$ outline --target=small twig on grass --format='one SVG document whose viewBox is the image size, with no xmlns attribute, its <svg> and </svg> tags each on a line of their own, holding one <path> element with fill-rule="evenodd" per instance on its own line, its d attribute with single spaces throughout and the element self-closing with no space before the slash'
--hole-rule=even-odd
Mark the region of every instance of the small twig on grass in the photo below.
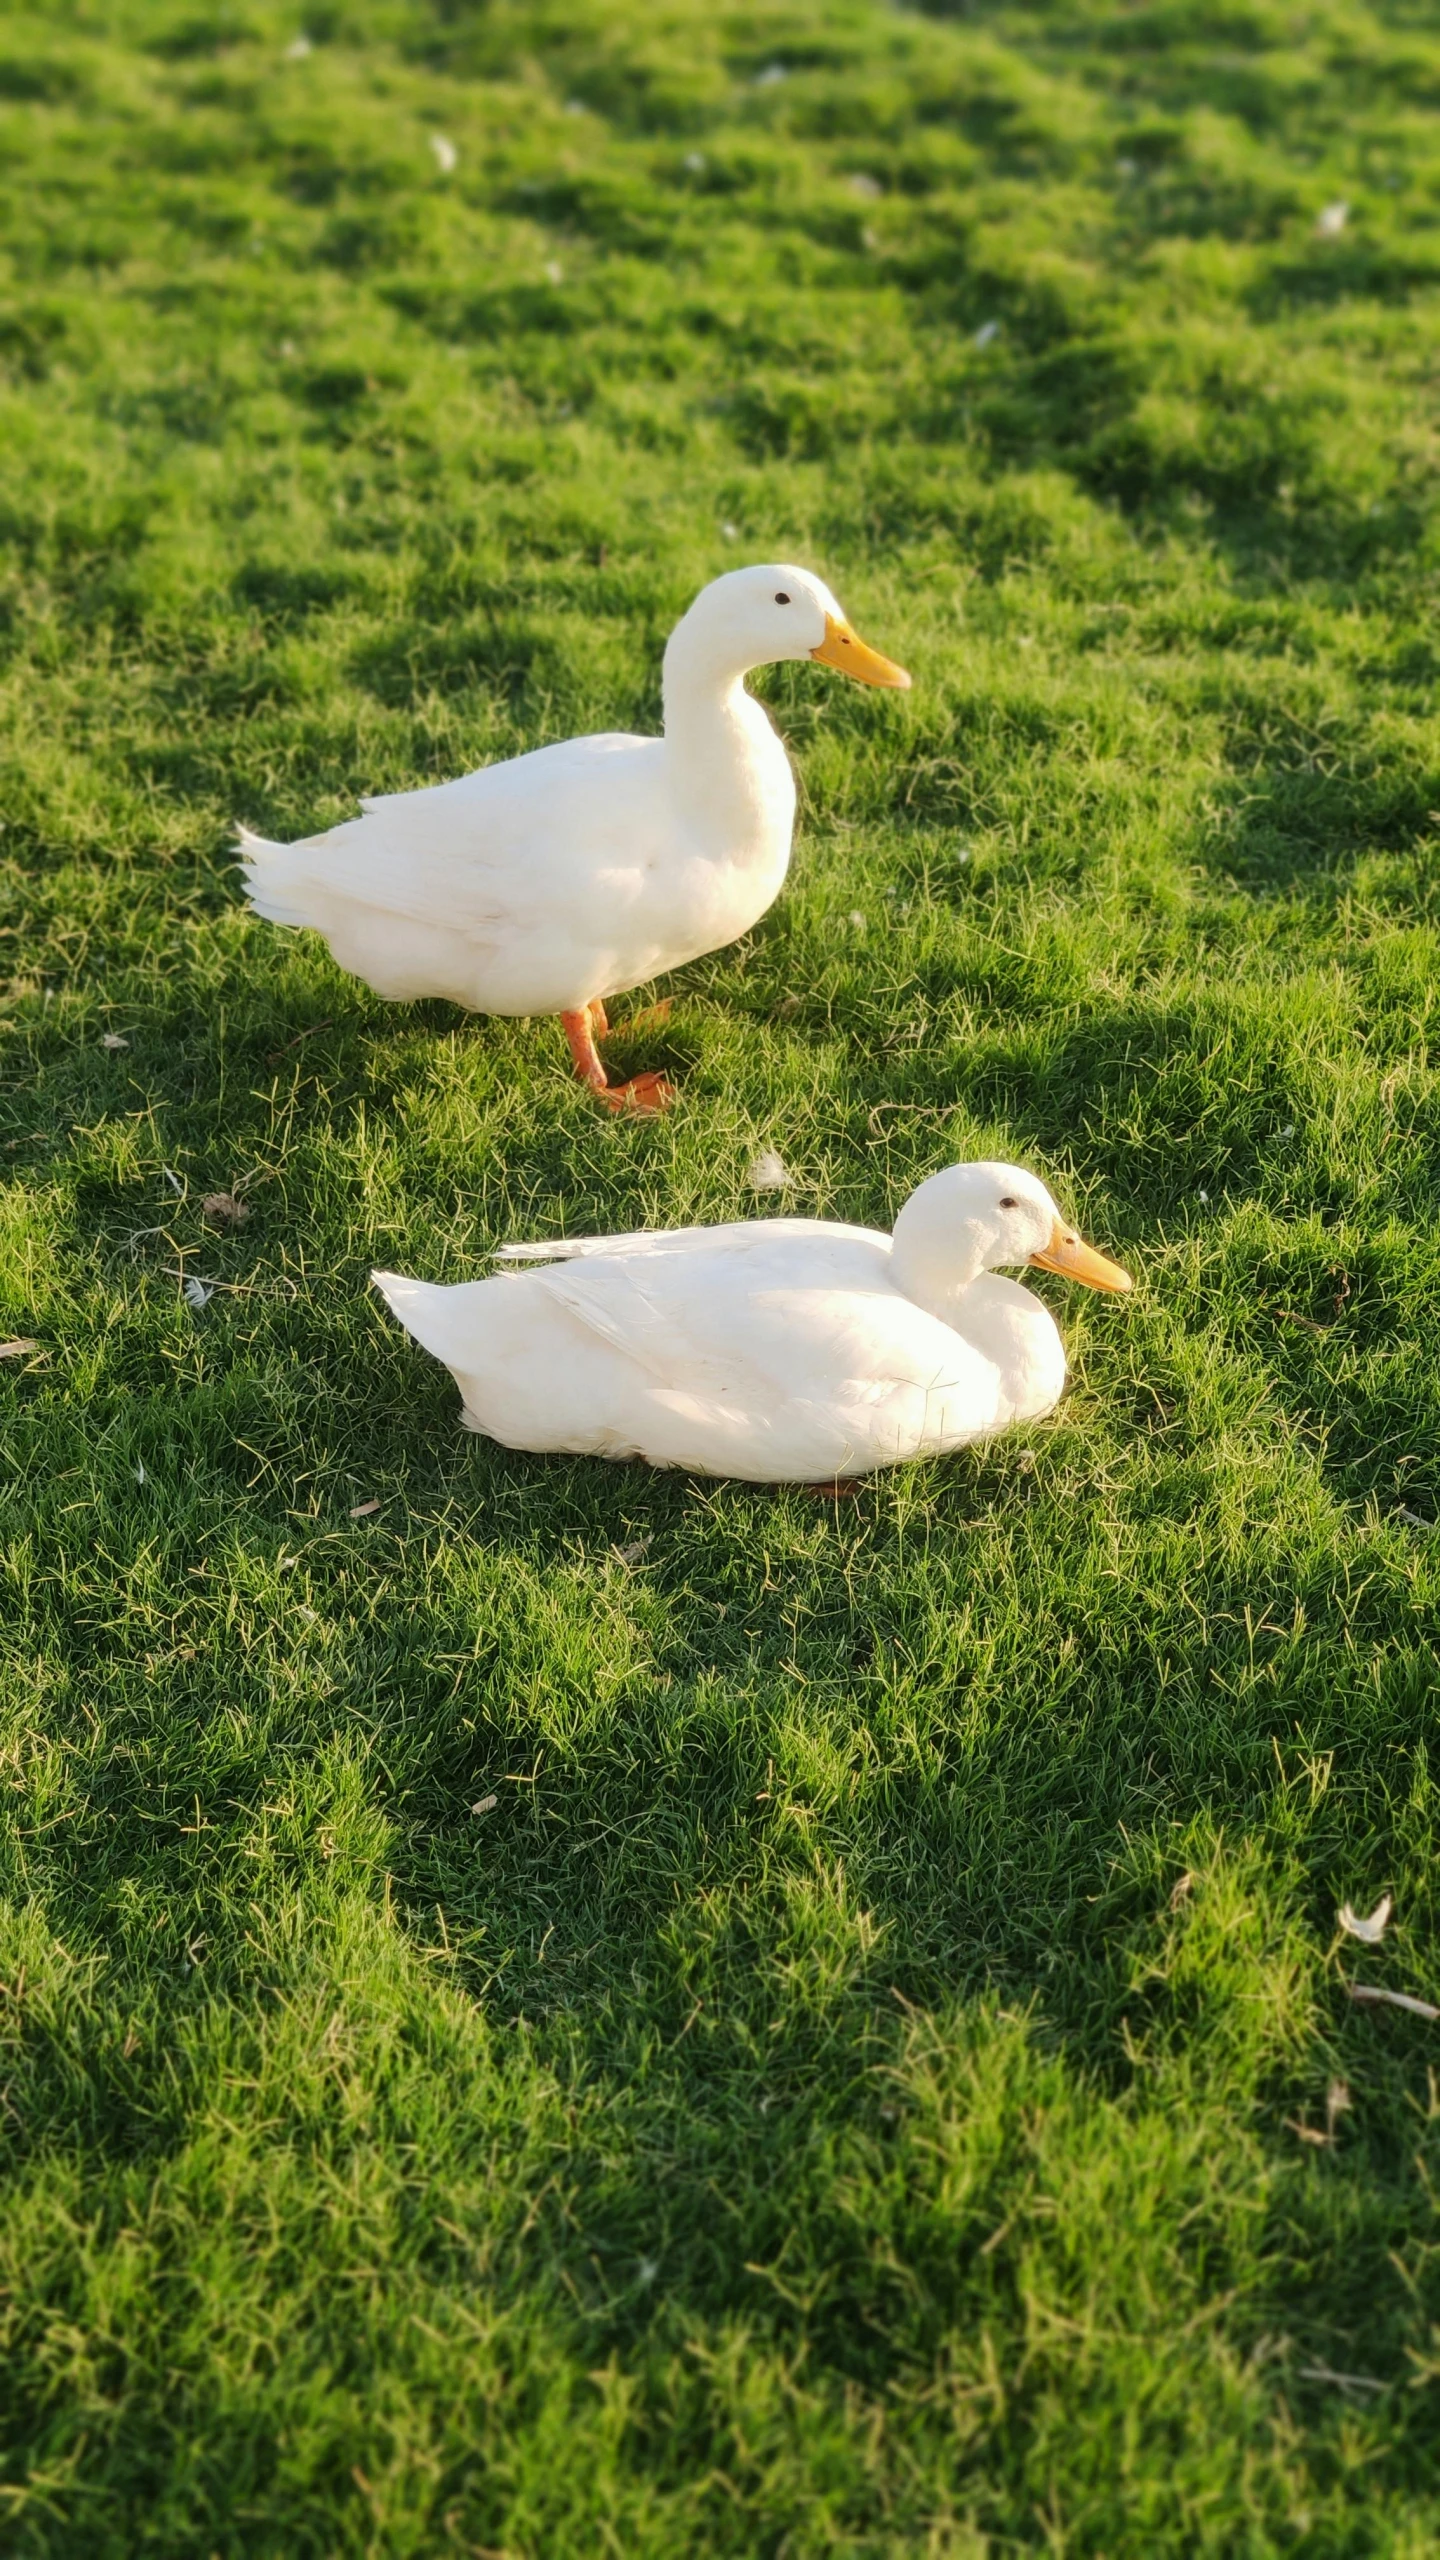
<svg viewBox="0 0 1440 2560">
<path fill-rule="evenodd" d="M 126 1249 L 130 1252 L 132 1259 L 138 1259 L 138 1248 L 151 1238 L 158 1236 L 170 1237 L 167 1225 L 158 1225 L 147 1229 L 132 1231 L 125 1239 Z"/>
<path fill-rule="evenodd" d="M 1307 2365 L 1296 2369 L 1300 2378 L 1334 2385 L 1341 2388 L 1383 2393 L 1390 2386 L 1382 2380 L 1372 2377 L 1336 2371 L 1322 2365 Z"/>
<path fill-rule="evenodd" d="M 1277 1319 L 1303 1328 L 1319 1336 L 1327 1335 L 1331 1327 L 1319 1321 L 1285 1308 L 1275 1307 L 1268 1311 Z"/>
<path fill-rule="evenodd" d="M 1390 2005 L 1430 2021 L 1440 2019 L 1440 2007 L 1416 1997 L 1381 1987 L 1348 1982 L 1343 1986 L 1352 2002 L 1362 2005 Z"/>
<path fill-rule="evenodd" d="M 333 1025 L 333 1018 L 328 1018 L 299 1032 L 277 1049 L 267 1054 L 266 1064 L 276 1064 L 295 1047 Z"/>
<path fill-rule="evenodd" d="M 886 1135 L 883 1127 L 879 1125 L 882 1115 L 889 1113 L 902 1113 L 917 1122 L 945 1123 L 953 1117 L 953 1106 L 931 1106 L 903 1101 L 879 1102 L 872 1107 L 868 1115 L 868 1124 L 871 1134 L 878 1139 Z"/>
<path fill-rule="evenodd" d="M 1326 2121 L 1323 2129 L 1309 2125 L 1307 2121 L 1287 2118 L 1284 2125 L 1304 2143 L 1317 2148 L 1334 2148 L 1336 2143 L 1336 2128 L 1340 2115 L 1349 2111 L 1353 2103 L 1348 2085 L 1343 2080 L 1334 2079 L 1328 2087 L 1326 2101 Z"/>
<path fill-rule="evenodd" d="M 264 1294 L 264 1283 L 230 1283 L 217 1279 L 207 1280 L 203 1284 L 207 1289 L 240 1295 Z M 269 1285 L 274 1288 L 287 1290 L 292 1298 L 298 1295 L 297 1284 L 286 1275 L 277 1274 Z M 184 1284 L 194 1276 L 186 1272 L 182 1266 L 174 1265 L 157 1266 L 166 1276 L 174 1276 Z"/>
</svg>

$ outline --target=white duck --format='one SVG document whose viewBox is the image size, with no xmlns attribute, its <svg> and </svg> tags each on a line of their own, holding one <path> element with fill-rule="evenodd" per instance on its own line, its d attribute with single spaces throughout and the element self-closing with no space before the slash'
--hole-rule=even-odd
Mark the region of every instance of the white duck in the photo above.
<svg viewBox="0 0 1440 2560">
<path fill-rule="evenodd" d="M 1029 1262 L 1105 1290 L 1129 1290 L 1129 1275 L 1080 1240 L 1036 1176 L 1002 1163 L 955 1166 L 926 1180 L 902 1207 L 892 1236 L 855 1226 L 790 1218 L 502 1248 L 500 1259 L 549 1267 L 445 1288 L 381 1272 L 374 1281 L 407 1330 L 452 1370 L 463 1396 L 465 1425 L 514 1448 L 591 1454 L 758 1481 L 834 1481 L 967 1443 L 1049 1411 L 1063 1393 L 1067 1366 L 1059 1332 L 1045 1305 L 994 1267 Z"/>
<path fill-rule="evenodd" d="M 607 1033 L 604 1000 L 739 938 L 778 895 L 790 858 L 796 790 L 788 758 L 765 710 L 745 689 L 745 673 L 772 660 L 813 658 L 870 684 L 908 688 L 909 674 L 859 642 L 826 585 L 800 567 L 773 564 L 735 570 L 705 587 L 671 635 L 663 662 L 664 737 L 600 734 L 557 743 L 442 785 L 362 801 L 362 816 L 288 846 L 238 832 L 250 906 L 278 924 L 319 930 L 337 961 L 389 998 L 446 997 L 472 1010 L 513 1016 L 559 1012 L 578 1075 L 614 1108 L 660 1109 L 672 1096 L 665 1078 L 652 1074 L 610 1088 L 596 1042 Z"/>
</svg>

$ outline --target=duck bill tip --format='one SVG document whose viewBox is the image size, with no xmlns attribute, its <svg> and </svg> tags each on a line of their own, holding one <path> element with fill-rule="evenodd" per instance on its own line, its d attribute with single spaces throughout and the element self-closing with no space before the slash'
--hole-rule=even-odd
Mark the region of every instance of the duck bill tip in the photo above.
<svg viewBox="0 0 1440 2560">
<path fill-rule="evenodd" d="M 843 672 L 860 682 L 874 686 L 899 690 L 911 690 L 912 679 L 908 671 L 862 642 L 844 621 L 827 615 L 825 640 L 810 653 L 815 661 Z"/>
<path fill-rule="evenodd" d="M 1119 1294 L 1131 1293 L 1134 1286 L 1133 1278 L 1125 1269 L 1089 1245 L 1075 1233 L 1057 1225 L 1048 1246 L 1030 1256 L 1031 1264 L 1103 1292 Z"/>
</svg>

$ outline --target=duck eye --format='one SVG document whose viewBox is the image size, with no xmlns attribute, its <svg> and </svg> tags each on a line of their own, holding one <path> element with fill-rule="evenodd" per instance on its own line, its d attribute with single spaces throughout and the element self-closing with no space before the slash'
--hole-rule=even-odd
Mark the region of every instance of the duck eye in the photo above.
<svg viewBox="0 0 1440 2560">
<path fill-rule="evenodd" d="M 1020 1202 L 1014 1197 L 1002 1197 L 998 1205 L 1003 1209 L 1008 1210 L 1017 1208 Z"/>
<path fill-rule="evenodd" d="M 774 600 L 779 605 L 784 606 L 789 604 L 791 600 L 788 594 L 782 591 L 776 593 Z"/>
</svg>

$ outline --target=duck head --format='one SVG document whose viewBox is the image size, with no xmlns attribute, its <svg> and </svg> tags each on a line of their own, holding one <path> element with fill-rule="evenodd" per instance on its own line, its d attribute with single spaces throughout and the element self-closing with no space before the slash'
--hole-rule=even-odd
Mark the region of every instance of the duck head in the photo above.
<svg viewBox="0 0 1440 2560">
<path fill-rule="evenodd" d="M 910 674 L 860 641 L 828 587 L 817 576 L 790 563 L 744 567 L 720 576 L 701 591 L 673 633 L 666 654 L 667 677 L 674 662 L 722 680 L 740 677 L 750 669 L 780 660 L 809 658 L 847 673 L 865 684 L 901 689 L 910 688 Z"/>
<path fill-rule="evenodd" d="M 1093 1288 L 1124 1293 L 1133 1287 L 1128 1272 L 1085 1243 L 1060 1212 L 1046 1186 L 1035 1175 L 1005 1163 L 983 1162 L 948 1168 L 921 1184 L 904 1205 L 894 1225 L 891 1266 L 896 1285 L 915 1301 L 940 1314 L 983 1271 L 1027 1264 L 1062 1274 Z"/>
</svg>

